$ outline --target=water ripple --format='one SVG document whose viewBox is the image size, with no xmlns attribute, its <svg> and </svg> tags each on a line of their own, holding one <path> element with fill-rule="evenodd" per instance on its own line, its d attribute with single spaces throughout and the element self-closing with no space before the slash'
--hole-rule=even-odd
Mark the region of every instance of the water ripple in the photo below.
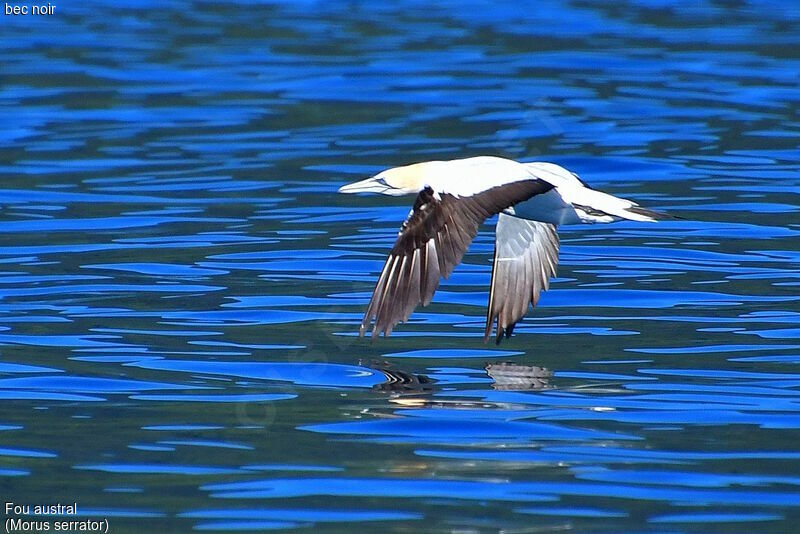
<svg viewBox="0 0 800 534">
<path fill-rule="evenodd" d="M 800 15 L 791 3 L 633 2 L 621 7 L 544 0 L 533 9 L 519 2 L 431 2 L 117 3 L 100 1 L 59 7 L 52 16 L 3 18 L 0 150 L 0 352 L 0 397 L 5 403 L 0 470 L 15 498 L 43 502 L 71 491 L 82 517 L 110 517 L 113 529 L 162 531 L 339 528 L 349 522 L 370 530 L 504 531 L 545 530 L 636 532 L 656 529 L 785 532 L 798 520 L 800 312 L 798 102 Z M 411 204 L 408 198 L 337 194 L 338 187 L 399 164 L 484 154 L 564 165 L 594 187 L 682 217 L 671 222 L 562 226 L 559 276 L 501 348 L 482 344 L 494 241 L 490 220 L 433 301 L 385 339 L 361 340 L 357 331 L 375 281 Z"/>
</svg>

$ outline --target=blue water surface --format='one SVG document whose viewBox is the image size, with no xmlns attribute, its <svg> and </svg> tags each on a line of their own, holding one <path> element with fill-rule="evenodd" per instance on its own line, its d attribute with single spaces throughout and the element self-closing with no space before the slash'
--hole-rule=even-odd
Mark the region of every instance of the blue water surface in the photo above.
<svg viewBox="0 0 800 534">
<path fill-rule="evenodd" d="M 793 2 L 452 2 L 95 2 L 59 4 L 50 16 L 0 15 L 0 472 L 6 501 L 24 504 L 79 503 L 76 519 L 107 518 L 113 532 L 302 530 L 423 532 L 792 532 L 800 517 L 800 13 Z M 674 221 L 562 227 L 559 278 L 500 348 L 482 343 L 493 243 L 492 221 L 483 227 L 463 262 L 433 300 L 385 340 L 359 339 L 360 317 L 412 199 L 337 194 L 338 187 L 395 165 L 486 154 L 563 164 L 593 186 L 681 217 Z"/>
</svg>

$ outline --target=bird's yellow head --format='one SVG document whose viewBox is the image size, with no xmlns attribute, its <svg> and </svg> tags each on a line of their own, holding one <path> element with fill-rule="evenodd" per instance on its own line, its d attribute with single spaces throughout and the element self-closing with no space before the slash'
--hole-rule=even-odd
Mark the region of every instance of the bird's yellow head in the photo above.
<svg viewBox="0 0 800 534">
<path fill-rule="evenodd" d="M 426 186 L 426 178 L 430 164 L 436 162 L 425 162 L 405 166 L 392 168 L 384 171 L 371 178 L 343 186 L 338 191 L 342 193 L 378 193 L 395 196 L 410 194 L 416 194 Z"/>
</svg>

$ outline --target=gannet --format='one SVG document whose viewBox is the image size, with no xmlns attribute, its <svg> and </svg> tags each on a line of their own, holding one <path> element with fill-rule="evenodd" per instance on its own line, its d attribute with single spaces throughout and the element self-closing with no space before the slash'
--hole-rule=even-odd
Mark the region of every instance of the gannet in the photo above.
<svg viewBox="0 0 800 534">
<path fill-rule="evenodd" d="M 536 307 L 542 290 L 547 290 L 558 265 L 559 248 L 558 225 L 580 223 L 604 223 L 622 219 L 637 221 L 655 221 L 674 217 L 641 207 L 634 202 L 592 189 L 575 174 L 556 164 L 543 162 L 522 163 L 499 157 L 482 156 L 446 161 L 430 161 L 388 169 L 371 178 L 343 186 L 338 191 L 342 193 L 378 193 L 394 196 L 417 194 L 416 199 L 381 272 L 360 327 L 360 337 L 371 327 L 371 336 L 390 335 L 395 325 L 408 320 L 417 305 L 428 306 L 442 278 L 447 278 L 461 261 L 471 242 L 478 234 L 479 227 L 487 218 L 497 215 L 495 246 L 484 339 L 488 342 L 495 322 L 497 345 L 505 337 L 510 337 L 517 322 L 521 320 L 531 304 Z"/>
</svg>

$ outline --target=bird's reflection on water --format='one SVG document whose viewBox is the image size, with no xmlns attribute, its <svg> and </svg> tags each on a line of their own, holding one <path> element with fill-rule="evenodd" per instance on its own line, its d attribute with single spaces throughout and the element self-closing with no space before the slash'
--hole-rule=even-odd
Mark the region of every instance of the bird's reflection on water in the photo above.
<svg viewBox="0 0 800 534">
<path fill-rule="evenodd" d="M 493 380 L 492 387 L 498 390 L 530 390 L 534 391 L 547 389 L 551 389 L 555 387 L 550 381 L 553 376 L 553 372 L 545 367 L 524 365 L 507 362 L 508 363 L 487 364 L 485 368 L 488 375 Z"/>
<path fill-rule="evenodd" d="M 536 391 L 555 388 L 551 381 L 554 372 L 544 367 L 518 364 L 510 362 L 502 363 L 487 363 L 484 369 L 491 380 L 491 387 L 497 390 L 520 391 Z M 365 365 L 385 375 L 387 380 L 373 386 L 373 390 L 398 394 L 429 394 L 435 391 L 436 380 L 424 374 L 418 374 L 400 369 L 388 361 L 373 361 Z"/>
<path fill-rule="evenodd" d="M 425 394 L 434 392 L 434 385 L 435 381 L 426 375 L 407 372 L 400 369 L 392 368 L 388 361 L 381 364 L 373 365 L 372 368 L 382 373 L 386 376 L 386 381 L 373 386 L 374 390 L 378 391 L 405 394 Z"/>
</svg>

